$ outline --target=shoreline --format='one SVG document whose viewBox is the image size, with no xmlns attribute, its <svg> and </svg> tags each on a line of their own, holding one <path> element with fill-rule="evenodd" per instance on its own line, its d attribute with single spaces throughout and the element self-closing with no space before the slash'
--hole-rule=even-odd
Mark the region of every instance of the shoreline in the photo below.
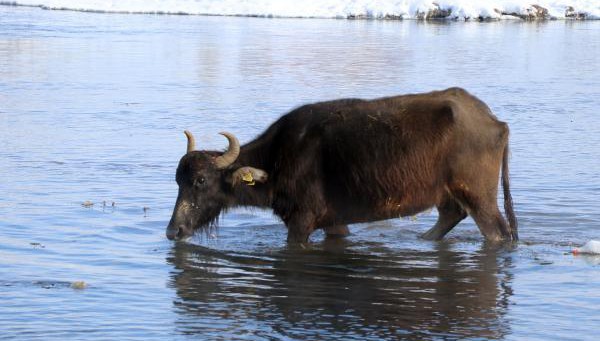
<svg viewBox="0 0 600 341">
<path fill-rule="evenodd" d="M 70 11 L 87 13 L 110 14 L 159 15 L 186 16 L 236 17 L 275 19 L 318 19 L 392 21 L 412 20 L 417 21 L 450 21 L 477 22 L 494 22 L 508 20 L 531 21 L 547 21 L 554 20 L 577 21 L 591 21 L 600 20 L 600 17 L 584 12 L 575 10 L 571 5 L 566 8 L 564 17 L 550 15 L 548 9 L 535 4 L 521 12 L 511 12 L 495 9 L 497 16 L 462 17 L 458 15 L 454 15 L 451 8 L 443 8 L 434 2 L 434 8 L 427 11 L 416 11 L 413 15 L 407 14 L 386 14 L 378 15 L 359 13 L 350 13 L 346 15 L 326 16 L 303 16 L 264 14 L 251 14 L 205 13 L 201 12 L 152 10 L 146 11 L 110 10 L 63 7 L 58 7 L 36 4 L 22 4 L 15 1 L 0 1 L 0 6 L 39 8 L 43 10 Z"/>
</svg>

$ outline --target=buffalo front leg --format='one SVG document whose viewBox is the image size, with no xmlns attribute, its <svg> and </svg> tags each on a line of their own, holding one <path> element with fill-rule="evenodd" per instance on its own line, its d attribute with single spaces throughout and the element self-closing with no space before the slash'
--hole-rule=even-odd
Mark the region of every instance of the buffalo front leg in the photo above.
<svg viewBox="0 0 600 341">
<path fill-rule="evenodd" d="M 332 226 L 328 226 L 324 228 L 325 233 L 327 238 L 336 238 L 345 237 L 349 235 L 350 233 L 347 225 L 334 225 Z"/>
<path fill-rule="evenodd" d="M 468 215 L 458 202 L 449 196 L 437 207 L 439 215 L 437 222 L 433 227 L 422 235 L 422 238 L 429 240 L 440 240 L 456 226 L 461 221 Z"/>
<path fill-rule="evenodd" d="M 292 216 L 286 223 L 288 230 L 287 243 L 307 243 L 310 235 L 314 230 L 315 226 L 315 219 L 313 213 L 297 213 Z"/>
</svg>

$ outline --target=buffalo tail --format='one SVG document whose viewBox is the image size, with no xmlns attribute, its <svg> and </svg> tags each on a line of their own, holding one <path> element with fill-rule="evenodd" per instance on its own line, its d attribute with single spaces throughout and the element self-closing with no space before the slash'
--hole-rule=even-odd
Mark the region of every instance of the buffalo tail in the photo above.
<svg viewBox="0 0 600 341">
<path fill-rule="evenodd" d="M 515 214 L 514 210 L 512 197 L 510 191 L 509 168 L 508 162 L 509 156 L 509 148 L 508 141 L 503 151 L 502 170 L 502 182 L 504 201 L 504 208 L 506 217 L 508 221 L 511 232 L 511 238 L 514 242 L 518 240 L 518 223 Z"/>
</svg>

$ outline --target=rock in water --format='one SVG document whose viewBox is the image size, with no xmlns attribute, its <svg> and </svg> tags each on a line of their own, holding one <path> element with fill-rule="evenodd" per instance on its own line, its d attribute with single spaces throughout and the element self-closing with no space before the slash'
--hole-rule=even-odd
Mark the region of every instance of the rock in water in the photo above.
<svg viewBox="0 0 600 341">
<path fill-rule="evenodd" d="M 591 240 L 581 247 L 578 248 L 574 248 L 572 252 L 576 255 L 579 254 L 595 254 L 600 255 L 600 241 L 595 240 Z"/>
</svg>

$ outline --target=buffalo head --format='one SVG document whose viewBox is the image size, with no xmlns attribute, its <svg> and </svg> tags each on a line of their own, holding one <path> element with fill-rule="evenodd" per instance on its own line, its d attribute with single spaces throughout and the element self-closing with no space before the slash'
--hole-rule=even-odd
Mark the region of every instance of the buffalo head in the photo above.
<svg viewBox="0 0 600 341">
<path fill-rule="evenodd" d="M 167 239 L 184 239 L 193 235 L 196 230 L 212 226 L 219 216 L 222 210 L 235 203 L 234 187 L 242 182 L 254 185 L 254 181 L 263 182 L 267 180 L 267 174 L 262 170 L 250 167 L 243 167 L 235 168 L 234 165 L 240 153 L 240 145 L 236 137 L 232 134 L 224 132 L 219 133 L 229 139 L 229 146 L 227 151 L 223 153 L 212 151 L 195 151 L 195 137 L 188 131 L 184 131 L 187 138 L 187 151 L 180 161 L 176 173 L 176 181 L 179 187 L 178 195 L 172 216 L 166 231 Z"/>
</svg>

